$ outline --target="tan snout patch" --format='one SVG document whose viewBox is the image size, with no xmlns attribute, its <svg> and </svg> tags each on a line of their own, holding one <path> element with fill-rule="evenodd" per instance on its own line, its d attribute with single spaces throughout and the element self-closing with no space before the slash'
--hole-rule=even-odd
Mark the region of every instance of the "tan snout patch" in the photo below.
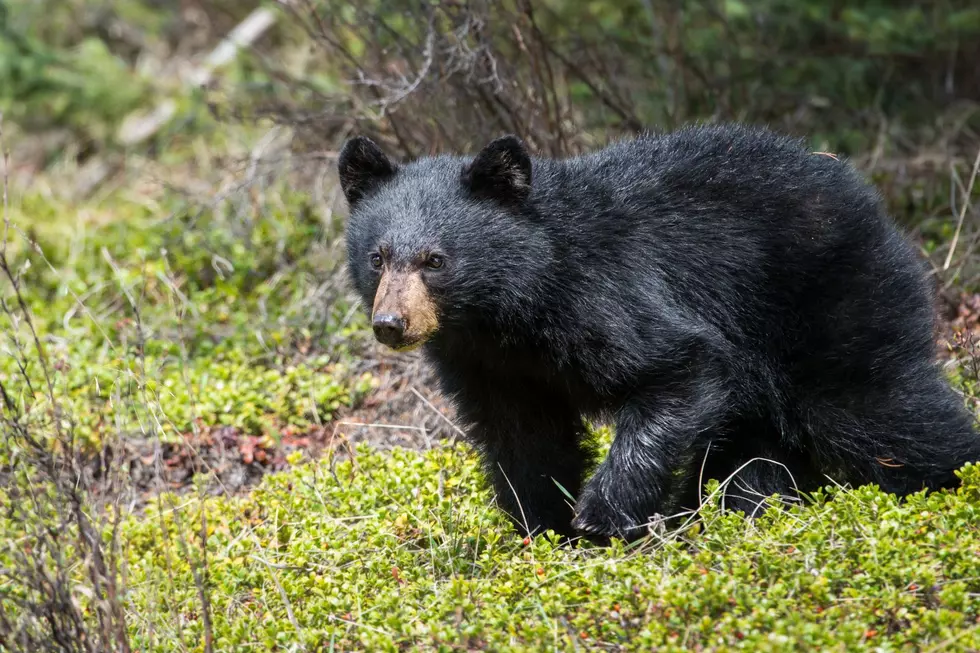
<svg viewBox="0 0 980 653">
<path fill-rule="evenodd" d="M 408 351 L 423 345 L 439 327 L 436 304 L 431 297 L 419 271 L 399 271 L 388 269 L 383 272 L 375 297 L 372 317 L 379 314 L 392 314 L 401 318 L 407 323 L 402 345 L 394 348 L 398 351 Z"/>
</svg>

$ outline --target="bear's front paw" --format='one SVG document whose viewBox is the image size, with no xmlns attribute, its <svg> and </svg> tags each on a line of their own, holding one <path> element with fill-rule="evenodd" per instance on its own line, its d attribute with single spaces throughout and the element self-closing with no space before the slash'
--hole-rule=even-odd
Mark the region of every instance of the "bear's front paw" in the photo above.
<svg viewBox="0 0 980 653">
<path fill-rule="evenodd" d="M 646 522 L 635 518 L 625 510 L 607 499 L 594 484 L 588 484 L 577 501 L 572 527 L 593 541 L 606 542 L 609 538 L 616 537 L 629 541 L 635 540 L 646 534 Z"/>
</svg>

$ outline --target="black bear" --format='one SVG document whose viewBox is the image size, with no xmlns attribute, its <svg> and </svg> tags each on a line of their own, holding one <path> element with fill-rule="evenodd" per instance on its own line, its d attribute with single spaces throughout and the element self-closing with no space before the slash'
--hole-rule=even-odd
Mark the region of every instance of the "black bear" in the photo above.
<svg viewBox="0 0 980 653">
<path fill-rule="evenodd" d="M 593 538 L 638 537 L 653 514 L 697 505 L 700 479 L 734 477 L 732 507 L 751 513 L 762 497 L 813 489 L 830 483 L 873 484 L 898 494 L 956 485 L 955 469 L 980 457 L 973 419 L 934 363 L 934 294 L 923 264 L 883 211 L 878 194 L 845 162 L 761 127 L 703 125 L 611 144 L 600 151 L 565 159 L 532 158 L 518 137 L 495 139 L 474 157 L 436 156 L 396 163 L 365 136 L 348 140 L 337 160 L 341 185 L 351 209 L 347 237 L 350 275 L 370 311 L 377 340 L 398 351 L 423 346 L 446 394 L 454 400 L 496 490 L 498 503 L 524 532 L 580 533 Z M 616 434 L 607 457 L 598 466 L 583 420 L 614 420 Z"/>
</svg>

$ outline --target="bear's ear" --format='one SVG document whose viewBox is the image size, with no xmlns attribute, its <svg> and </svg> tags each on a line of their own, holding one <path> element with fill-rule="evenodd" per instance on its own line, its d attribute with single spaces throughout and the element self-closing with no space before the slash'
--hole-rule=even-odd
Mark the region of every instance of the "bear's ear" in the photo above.
<svg viewBox="0 0 980 653">
<path fill-rule="evenodd" d="M 341 187 L 351 208 L 371 191 L 374 187 L 392 177 L 397 170 L 397 166 L 393 164 L 377 144 L 367 137 L 359 136 L 348 140 L 343 147 L 338 158 L 338 169 Z"/>
<path fill-rule="evenodd" d="M 472 193 L 491 198 L 507 203 L 520 203 L 528 197 L 531 191 L 532 172 L 531 159 L 522 141 L 515 136 L 509 135 L 498 138 L 489 143 L 461 173 L 461 181 Z"/>
</svg>

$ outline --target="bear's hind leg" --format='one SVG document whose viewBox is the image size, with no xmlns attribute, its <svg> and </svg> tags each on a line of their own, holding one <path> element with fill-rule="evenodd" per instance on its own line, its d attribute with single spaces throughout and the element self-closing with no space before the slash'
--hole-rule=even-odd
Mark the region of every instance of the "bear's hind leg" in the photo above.
<svg viewBox="0 0 980 653">
<path fill-rule="evenodd" d="M 966 463 L 980 461 L 980 436 L 974 428 L 974 418 L 965 407 L 962 400 L 949 386 L 934 367 L 924 365 L 917 369 L 910 367 L 893 376 L 892 381 L 868 392 L 859 403 L 841 397 L 832 405 L 828 402 L 809 407 L 812 436 L 826 456 L 826 465 L 837 481 L 855 486 L 870 483 L 878 484 L 883 490 L 903 496 L 924 489 L 934 490 L 959 486 L 955 472 Z"/>
</svg>

